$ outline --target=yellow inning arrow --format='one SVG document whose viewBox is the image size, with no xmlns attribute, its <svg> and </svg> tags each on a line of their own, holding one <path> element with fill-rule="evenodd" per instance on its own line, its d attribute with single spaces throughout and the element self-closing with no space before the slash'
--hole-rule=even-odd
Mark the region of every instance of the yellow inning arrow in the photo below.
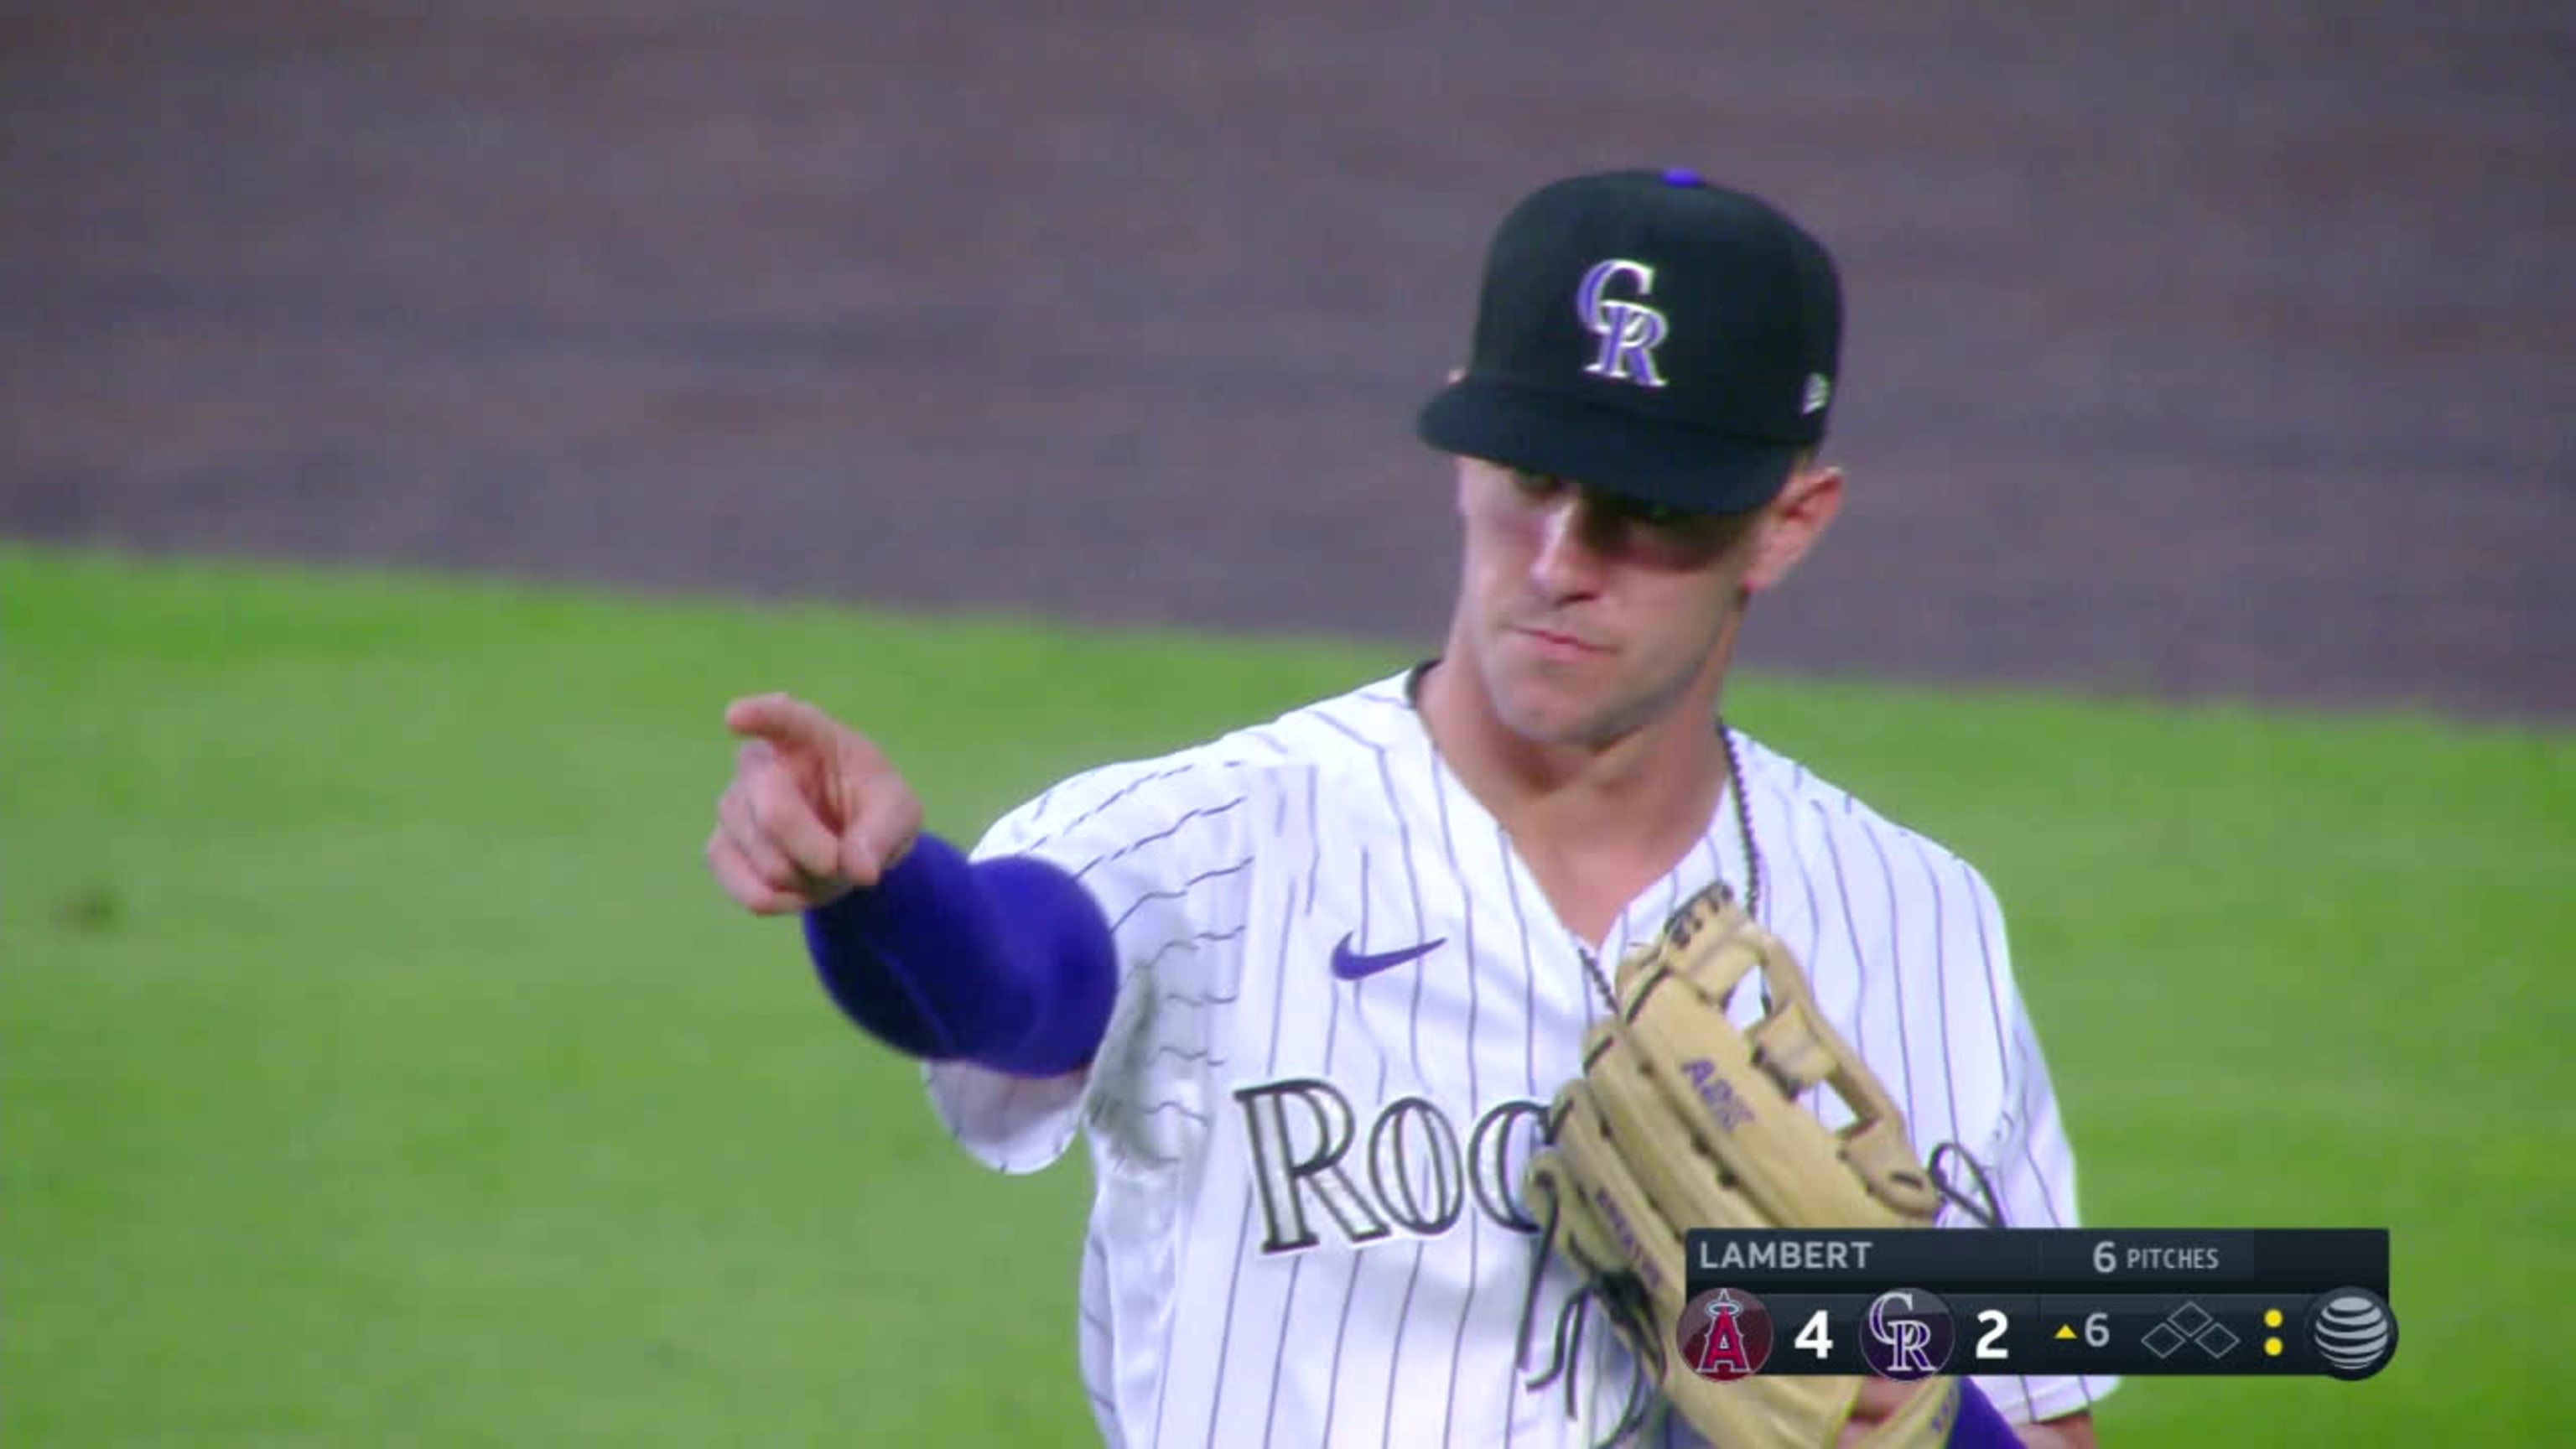
<svg viewBox="0 0 2576 1449">
<path fill-rule="evenodd" d="M 2061 1340 L 2073 1340 L 2077 1335 L 2070 1325 L 2061 1325 L 2052 1337 Z"/>
</svg>

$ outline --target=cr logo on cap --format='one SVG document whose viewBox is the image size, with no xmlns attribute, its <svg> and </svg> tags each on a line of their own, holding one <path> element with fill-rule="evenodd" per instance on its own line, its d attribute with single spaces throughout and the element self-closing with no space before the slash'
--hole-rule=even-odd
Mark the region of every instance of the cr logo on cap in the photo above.
<svg viewBox="0 0 2576 1449">
<path fill-rule="evenodd" d="M 1663 312 L 1638 300 L 1608 296 L 1613 281 L 1632 281 L 1635 299 L 1651 295 L 1654 273 L 1652 267 L 1626 258 L 1600 261 L 1588 270 L 1577 290 L 1576 309 L 1584 326 L 1601 340 L 1595 359 L 1582 370 L 1587 374 L 1659 389 L 1667 385 L 1655 366 L 1654 349 L 1666 337 L 1667 319 Z"/>
</svg>

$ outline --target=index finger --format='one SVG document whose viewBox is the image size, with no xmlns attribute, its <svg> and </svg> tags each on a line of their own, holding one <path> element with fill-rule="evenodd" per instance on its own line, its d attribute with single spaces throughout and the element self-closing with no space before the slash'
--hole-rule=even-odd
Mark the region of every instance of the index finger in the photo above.
<svg viewBox="0 0 2576 1449">
<path fill-rule="evenodd" d="M 729 731 L 740 736 L 761 739 L 777 746 L 822 751 L 833 749 L 843 731 L 822 709 L 783 693 L 771 693 L 735 699 L 726 709 L 725 722 Z"/>
</svg>

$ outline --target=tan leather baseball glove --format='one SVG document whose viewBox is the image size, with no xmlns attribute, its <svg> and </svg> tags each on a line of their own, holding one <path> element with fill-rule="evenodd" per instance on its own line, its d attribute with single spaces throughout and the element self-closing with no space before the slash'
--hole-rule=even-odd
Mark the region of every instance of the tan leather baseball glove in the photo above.
<svg viewBox="0 0 2576 1449">
<path fill-rule="evenodd" d="M 1525 1201 L 1545 1232 L 1543 1254 L 1560 1254 L 1574 1266 L 1645 1376 L 1613 1440 L 1641 1425 L 1660 1399 L 1715 1445 L 1830 1447 L 1849 1418 L 1862 1380 L 1764 1375 L 1723 1383 L 1700 1377 L 1681 1357 L 1675 1329 L 1687 1304 L 1685 1232 L 1692 1228 L 1931 1226 L 1942 1194 L 1908 1142 L 1900 1115 L 1881 1085 L 1818 1011 L 1801 968 L 1781 942 L 1744 914 L 1721 884 L 1701 893 L 1672 915 L 1657 938 L 1619 962 L 1614 985 L 1618 1009 L 1587 1034 L 1583 1076 L 1565 1085 L 1551 1105 L 1545 1143 L 1524 1172 Z M 1944 1443 L 1957 1405 L 1957 1382 L 1937 1377 L 1918 1384 L 1901 1410 L 1870 1430 L 1872 1449 L 1916 1449 Z M 1851 1126 L 1832 1132 L 1797 1099 L 1819 1084 L 1836 1092 L 1855 1115 Z M 1731 1025 L 1725 1009 L 1736 990 L 1757 976 L 1768 1005 L 1748 1032 Z M 1567 1368 L 1567 1319 L 1558 1321 L 1558 1369 Z"/>
</svg>

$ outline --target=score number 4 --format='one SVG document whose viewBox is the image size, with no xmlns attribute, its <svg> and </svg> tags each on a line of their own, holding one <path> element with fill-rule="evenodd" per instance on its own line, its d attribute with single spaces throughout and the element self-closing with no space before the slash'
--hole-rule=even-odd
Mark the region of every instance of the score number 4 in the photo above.
<svg viewBox="0 0 2576 1449">
<path fill-rule="evenodd" d="M 2010 1329 L 2010 1319 L 2003 1310 L 1991 1307 L 1979 1311 L 1975 1318 L 1986 1330 L 1976 1339 L 1973 1351 L 1975 1359 L 1986 1361 L 2009 1361 L 2009 1352 L 2000 1342 Z M 1793 1340 L 1793 1345 L 1822 1361 L 1832 1354 L 1832 1342 L 1826 1309 L 1819 1308 L 1814 1311 Z M 2100 1348 L 2108 1345 L 2107 1313 L 2097 1311 L 2085 1317 L 2082 1337 L 2087 1347 Z"/>
</svg>

